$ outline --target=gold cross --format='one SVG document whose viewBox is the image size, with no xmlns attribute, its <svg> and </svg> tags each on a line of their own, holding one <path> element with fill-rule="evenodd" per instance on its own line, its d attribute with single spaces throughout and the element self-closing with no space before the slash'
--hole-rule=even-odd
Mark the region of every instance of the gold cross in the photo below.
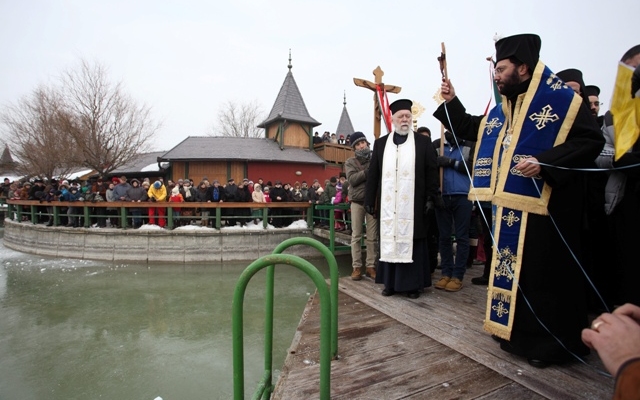
<svg viewBox="0 0 640 400">
<path fill-rule="evenodd" d="M 493 129 L 501 127 L 503 124 L 498 121 L 500 120 L 496 117 L 491 120 L 492 121 L 487 122 L 485 126 L 486 128 L 487 135 L 489 135 L 491 134 Z"/>
<path fill-rule="evenodd" d="M 551 114 L 552 108 L 550 105 L 545 105 L 542 109 L 540 113 L 534 113 L 529 116 L 530 120 L 537 122 L 536 127 L 539 131 L 544 128 L 548 122 L 554 122 L 560 119 L 557 114 Z"/>
<path fill-rule="evenodd" d="M 516 216 L 515 215 L 514 211 L 510 211 L 507 215 L 502 217 L 502 220 L 506 221 L 507 225 L 510 227 L 512 227 L 514 223 L 516 223 L 520 221 L 520 218 Z"/>
<path fill-rule="evenodd" d="M 503 302 L 499 302 L 496 306 L 492 306 L 492 308 L 496 313 L 499 318 L 502 318 L 502 316 L 509 313 L 509 311 L 508 309 L 504 307 L 504 303 Z"/>
</svg>

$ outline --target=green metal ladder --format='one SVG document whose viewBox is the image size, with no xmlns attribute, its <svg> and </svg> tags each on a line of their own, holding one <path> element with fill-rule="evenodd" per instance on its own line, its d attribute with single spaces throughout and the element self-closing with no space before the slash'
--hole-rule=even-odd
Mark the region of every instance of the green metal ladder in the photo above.
<svg viewBox="0 0 640 400">
<path fill-rule="evenodd" d="M 274 389 L 272 381 L 273 322 L 275 265 L 280 264 L 292 265 L 307 274 L 315 284 L 320 298 L 320 399 L 326 400 L 330 399 L 330 361 L 337 358 L 338 354 L 337 344 L 338 318 L 338 269 L 337 262 L 332 252 L 324 245 L 315 239 L 304 237 L 287 239 L 276 247 L 272 254 L 261 257 L 249 265 L 240 276 L 234 292 L 232 311 L 233 343 L 234 400 L 244 400 L 244 357 L 243 334 L 243 308 L 245 291 L 250 280 L 260 269 L 267 268 L 265 303 L 265 360 L 263 376 L 258 385 L 252 399 L 269 399 Z M 305 245 L 316 248 L 327 260 L 330 270 L 330 289 L 328 289 L 323 277 L 316 267 L 306 260 L 294 255 L 281 254 L 285 249 L 295 245 Z"/>
</svg>

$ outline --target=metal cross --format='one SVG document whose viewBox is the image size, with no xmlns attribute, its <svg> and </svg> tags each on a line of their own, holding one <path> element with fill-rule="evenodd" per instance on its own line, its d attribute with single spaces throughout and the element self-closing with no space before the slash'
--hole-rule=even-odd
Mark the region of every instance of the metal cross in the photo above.
<svg viewBox="0 0 640 400">
<path fill-rule="evenodd" d="M 537 122 L 536 127 L 539 131 L 544 128 L 548 122 L 554 122 L 560 119 L 557 114 L 551 114 L 553 108 L 549 105 L 545 105 L 542 109 L 540 113 L 534 113 L 529 116 L 530 120 Z"/>
</svg>

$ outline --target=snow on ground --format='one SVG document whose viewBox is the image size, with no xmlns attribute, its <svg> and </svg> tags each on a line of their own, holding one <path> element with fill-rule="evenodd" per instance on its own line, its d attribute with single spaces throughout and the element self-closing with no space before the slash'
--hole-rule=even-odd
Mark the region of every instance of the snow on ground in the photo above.
<svg viewBox="0 0 640 400">
<path fill-rule="evenodd" d="M 253 221 L 249 222 L 243 227 L 238 224 L 236 226 L 230 227 L 225 226 L 221 227 L 221 231 L 229 232 L 238 231 L 259 231 L 264 230 L 262 222 L 260 222 L 256 225 Z M 301 219 L 296 221 L 295 221 L 289 226 L 281 228 L 276 228 L 270 224 L 266 225 L 268 230 L 283 229 L 308 229 L 306 220 Z M 201 225 L 187 225 L 185 226 L 178 227 L 173 230 L 180 231 L 190 231 L 211 230 L 214 228 L 199 226 Z M 139 230 L 164 230 L 160 226 L 153 224 L 145 224 L 140 227 Z"/>
</svg>

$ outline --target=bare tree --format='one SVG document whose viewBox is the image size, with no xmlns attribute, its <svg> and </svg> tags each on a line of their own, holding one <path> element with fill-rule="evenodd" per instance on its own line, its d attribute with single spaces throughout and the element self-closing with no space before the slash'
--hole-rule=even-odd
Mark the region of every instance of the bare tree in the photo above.
<svg viewBox="0 0 640 400">
<path fill-rule="evenodd" d="M 264 130 L 256 126 L 264 120 L 264 112 L 256 100 L 246 103 L 237 103 L 233 101 L 227 101 L 218 112 L 217 117 L 217 123 L 212 129 L 212 136 L 256 138 L 264 136 Z"/>
<path fill-rule="evenodd" d="M 76 148 L 70 135 L 65 132 L 62 121 L 67 119 L 59 93 L 44 86 L 40 86 L 29 95 L 22 98 L 15 104 L 7 106 L 2 112 L 1 120 L 5 127 L 8 141 L 12 146 L 12 152 L 17 161 L 18 171 L 29 176 L 53 177 L 54 172 L 65 174 L 78 165 Z"/>
<path fill-rule="evenodd" d="M 129 162 L 139 153 L 150 151 L 152 137 L 161 125 L 152 121 L 149 106 L 137 104 L 130 96 L 125 93 L 121 83 L 114 84 L 108 81 L 106 68 L 98 63 L 91 64 L 82 59 L 78 69 L 71 69 L 63 73 L 61 90 L 66 117 L 64 128 L 72 138 L 81 155 L 79 160 L 81 164 L 105 174 Z"/>
</svg>

